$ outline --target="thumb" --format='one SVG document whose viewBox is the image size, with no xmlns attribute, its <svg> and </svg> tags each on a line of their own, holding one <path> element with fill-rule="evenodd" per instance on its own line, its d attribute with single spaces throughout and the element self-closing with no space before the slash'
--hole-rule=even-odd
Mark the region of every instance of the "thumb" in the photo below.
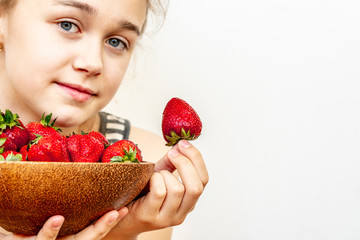
<svg viewBox="0 0 360 240">
<path fill-rule="evenodd" d="M 155 163 L 154 171 L 157 172 L 164 170 L 166 170 L 170 172 L 174 172 L 176 168 L 171 162 L 168 156 L 172 151 L 179 151 L 178 145 L 175 145 L 172 149 L 168 151 L 168 153 L 163 156 L 160 160 Z"/>
<path fill-rule="evenodd" d="M 39 232 L 36 238 L 37 240 L 46 239 L 50 240 L 51 239 L 55 240 L 59 232 L 60 228 L 64 221 L 64 217 L 59 215 L 58 215 L 50 218 L 46 221 L 42 228 Z"/>
</svg>

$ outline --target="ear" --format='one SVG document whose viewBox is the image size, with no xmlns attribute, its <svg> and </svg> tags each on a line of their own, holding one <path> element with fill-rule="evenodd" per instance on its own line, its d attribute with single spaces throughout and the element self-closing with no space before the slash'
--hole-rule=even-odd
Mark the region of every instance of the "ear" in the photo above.
<svg viewBox="0 0 360 240">
<path fill-rule="evenodd" d="M 3 47 L 5 40 L 5 36 L 7 31 L 8 21 L 8 15 L 6 11 L 0 8 L 0 43 Z"/>
</svg>

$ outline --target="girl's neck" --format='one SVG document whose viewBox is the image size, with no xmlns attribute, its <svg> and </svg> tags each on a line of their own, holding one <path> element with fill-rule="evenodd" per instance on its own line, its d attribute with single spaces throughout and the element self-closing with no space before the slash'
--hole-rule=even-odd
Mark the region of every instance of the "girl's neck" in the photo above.
<svg viewBox="0 0 360 240">
<path fill-rule="evenodd" d="M 74 132 L 77 133 L 81 133 L 81 131 L 87 132 L 94 131 L 99 131 L 100 127 L 100 116 L 99 114 L 95 114 L 94 117 L 90 118 L 82 124 L 78 126 L 74 127 L 62 127 L 61 130 L 62 135 L 66 135 L 70 134 Z"/>
</svg>

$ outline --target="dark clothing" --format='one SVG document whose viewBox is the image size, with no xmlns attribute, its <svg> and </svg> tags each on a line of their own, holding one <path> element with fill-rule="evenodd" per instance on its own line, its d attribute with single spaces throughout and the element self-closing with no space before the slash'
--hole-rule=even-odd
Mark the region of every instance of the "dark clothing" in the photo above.
<svg viewBox="0 0 360 240">
<path fill-rule="evenodd" d="M 100 112 L 100 129 L 99 131 L 106 137 L 110 144 L 111 144 L 119 140 L 126 139 L 130 138 L 129 137 L 130 129 L 130 124 L 129 120 L 118 117 L 109 113 L 104 112 Z"/>
</svg>

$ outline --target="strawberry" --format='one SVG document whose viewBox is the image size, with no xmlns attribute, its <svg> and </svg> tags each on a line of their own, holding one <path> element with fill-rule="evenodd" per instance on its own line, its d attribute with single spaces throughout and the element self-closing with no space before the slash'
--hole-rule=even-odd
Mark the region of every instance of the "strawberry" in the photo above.
<svg viewBox="0 0 360 240">
<path fill-rule="evenodd" d="M 16 149 L 16 147 L 9 138 L 0 138 L 0 161 L 21 161 L 22 159 L 22 155 L 18 152 L 14 149 Z M 3 135 L 2 133 L 1 135 Z"/>
<path fill-rule="evenodd" d="M 17 147 L 16 146 L 12 141 L 11 139 L 7 137 L 4 133 L 1 133 L 0 136 L 0 152 L 11 151 L 16 151 Z"/>
<path fill-rule="evenodd" d="M 105 145 L 101 141 L 96 138 L 92 136 L 93 132 L 91 135 L 86 133 L 82 132 L 81 134 L 75 134 L 68 136 L 67 141 L 67 149 L 70 156 L 71 161 L 74 162 L 98 162 L 100 161 L 105 148 Z"/>
<path fill-rule="evenodd" d="M 25 145 L 19 150 L 21 151 L 19 151 L 22 156 L 23 161 L 27 161 L 28 159 L 27 157 L 29 145 Z"/>
<path fill-rule="evenodd" d="M 109 144 L 109 143 L 105 136 L 101 133 L 96 131 L 91 131 L 87 134 L 97 139 L 104 144 L 105 148 L 110 145 Z"/>
<path fill-rule="evenodd" d="M 60 134 L 61 130 L 60 128 L 54 126 L 56 119 L 56 118 L 52 121 L 51 122 L 52 114 L 49 114 L 45 116 L 45 112 L 39 122 L 31 122 L 26 125 L 26 129 L 27 129 L 30 135 L 30 140 L 34 140 L 38 134 L 44 137 L 47 136 L 53 136 L 57 138 L 62 138 L 62 135 Z"/>
<path fill-rule="evenodd" d="M 0 117 L 0 133 L 2 133 L 12 141 L 15 145 L 17 150 L 20 150 L 21 147 L 29 143 L 29 134 L 23 123 L 20 120 L 18 115 L 17 114 L 13 114 L 10 110 L 6 109 L 5 113 L 1 112 Z"/>
<path fill-rule="evenodd" d="M 44 137 L 40 135 L 36 139 L 31 141 L 28 146 L 24 146 L 20 151 L 24 158 L 29 161 L 53 162 L 70 162 L 69 154 L 66 149 L 66 145 L 65 138 L 60 139 L 55 137 L 50 136 Z"/>
<path fill-rule="evenodd" d="M 22 154 L 18 152 L 10 150 L 11 151 L 5 151 L 4 153 L 0 154 L 0 161 L 26 161 L 22 159 Z"/>
<path fill-rule="evenodd" d="M 127 140 L 120 140 L 116 142 L 107 147 L 105 150 L 101 161 L 106 163 L 111 162 L 130 162 L 134 163 L 143 162 L 141 152 L 137 145 L 131 141 Z"/>
<path fill-rule="evenodd" d="M 202 127 L 202 123 L 197 113 L 188 103 L 183 100 L 179 98 L 172 98 L 167 104 L 163 112 L 162 123 L 162 130 L 163 136 L 168 146 L 172 146 L 182 139 L 190 140 L 194 140 L 198 138 L 201 133 Z"/>
</svg>

